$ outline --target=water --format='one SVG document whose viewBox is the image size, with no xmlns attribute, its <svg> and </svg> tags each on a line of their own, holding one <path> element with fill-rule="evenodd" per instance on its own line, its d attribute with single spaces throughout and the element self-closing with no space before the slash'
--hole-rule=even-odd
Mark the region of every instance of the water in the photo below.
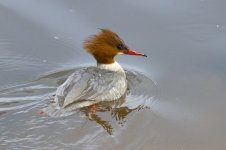
<svg viewBox="0 0 226 150">
<path fill-rule="evenodd" d="M 221 0 L 216 1 L 204 0 L 170 0 L 158 1 L 154 0 L 130 1 L 113 1 L 109 2 L 103 1 L 54 1 L 23 0 L 19 1 L 13 0 L 0 0 L 0 93 L 0 149 L 124 149 L 185 150 L 202 150 L 225 149 L 226 131 L 225 106 L 226 74 L 225 59 L 226 55 L 225 46 L 226 33 L 225 8 L 226 1 Z M 97 32 L 97 28 L 105 28 L 109 28 L 118 33 L 130 47 L 148 55 L 147 59 L 142 57 L 122 56 L 117 57 L 117 61 L 130 72 L 130 77 L 141 78 L 141 86 L 135 86 L 125 101 L 121 101 L 110 104 L 102 104 L 98 106 L 98 111 L 94 119 L 90 120 L 86 118 L 87 108 L 80 109 L 77 113 L 70 116 L 57 118 L 37 115 L 38 110 L 48 105 L 56 89 L 76 67 L 94 65 L 94 59 L 82 50 L 82 41 L 88 36 Z"/>
</svg>

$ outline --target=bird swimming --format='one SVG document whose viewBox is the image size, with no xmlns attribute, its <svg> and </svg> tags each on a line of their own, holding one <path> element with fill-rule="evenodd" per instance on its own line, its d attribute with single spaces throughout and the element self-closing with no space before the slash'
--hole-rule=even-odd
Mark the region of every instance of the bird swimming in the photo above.
<svg viewBox="0 0 226 150">
<path fill-rule="evenodd" d="M 77 104 L 77 108 L 85 107 L 86 106 L 90 106 L 102 101 L 111 101 L 116 100 L 122 97 L 126 93 L 127 87 L 127 81 L 125 72 L 121 65 L 114 60 L 115 56 L 120 55 L 129 55 L 142 56 L 147 57 L 147 55 L 135 51 L 129 48 L 121 38 L 115 33 L 108 29 L 101 29 L 98 33 L 90 37 L 83 42 L 83 46 L 85 50 L 95 58 L 96 62 L 96 66 L 92 66 L 78 69 L 72 74 L 68 78 L 62 85 L 57 88 L 55 96 L 53 102 L 55 109 L 61 110 L 67 107 L 72 104 Z M 46 112 L 46 108 L 44 112 Z"/>
</svg>

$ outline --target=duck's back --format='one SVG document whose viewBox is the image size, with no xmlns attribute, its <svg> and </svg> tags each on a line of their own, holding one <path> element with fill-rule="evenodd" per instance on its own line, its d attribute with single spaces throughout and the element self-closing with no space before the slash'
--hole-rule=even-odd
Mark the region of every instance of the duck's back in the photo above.
<svg viewBox="0 0 226 150">
<path fill-rule="evenodd" d="M 126 77 L 125 73 L 119 72 L 109 71 L 111 70 L 100 69 L 96 67 L 90 67 L 86 68 L 82 68 L 76 71 L 57 89 L 55 98 L 54 100 L 59 107 L 64 107 L 70 104 L 75 102 L 90 101 L 96 102 L 103 101 L 107 101 L 114 100 L 118 99 L 124 95 L 127 87 Z"/>
</svg>

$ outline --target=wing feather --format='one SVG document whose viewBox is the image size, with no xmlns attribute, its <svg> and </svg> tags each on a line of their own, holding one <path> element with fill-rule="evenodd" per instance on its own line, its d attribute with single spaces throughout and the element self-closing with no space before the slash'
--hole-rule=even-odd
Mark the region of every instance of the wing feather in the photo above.
<svg viewBox="0 0 226 150">
<path fill-rule="evenodd" d="M 60 107 L 65 107 L 72 103 L 76 102 L 80 102 L 82 100 L 97 101 L 114 100 L 120 98 L 125 92 L 127 85 L 125 78 L 126 78 L 124 74 L 118 73 L 112 71 L 101 69 L 94 67 L 89 67 L 87 68 L 79 69 L 70 76 L 68 78 L 57 90 L 55 98 L 54 102 L 55 101 L 58 105 Z"/>
</svg>

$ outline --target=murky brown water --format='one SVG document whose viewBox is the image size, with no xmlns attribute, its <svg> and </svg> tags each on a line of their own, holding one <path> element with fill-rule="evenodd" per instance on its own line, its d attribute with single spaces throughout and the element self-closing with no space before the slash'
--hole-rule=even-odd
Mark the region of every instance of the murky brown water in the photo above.
<svg viewBox="0 0 226 150">
<path fill-rule="evenodd" d="M 225 117 L 226 95 L 226 49 L 226 22 L 225 17 L 226 11 L 225 7 L 226 1 L 220 0 L 216 1 L 204 0 L 171 0 L 157 1 L 151 0 L 131 1 L 127 0 L 123 1 L 76 1 L 70 0 L 66 1 L 14 0 L 0 0 L 0 131 L 0 149 L 69 149 L 99 149 L 180 150 L 220 150 L 226 149 L 226 121 Z M 107 27 L 118 33 L 124 39 L 128 45 L 138 51 L 146 53 L 149 57 L 145 59 L 140 57 L 120 56 L 116 60 L 130 71 L 131 86 L 138 81 L 140 86 L 134 86 L 133 90 L 128 94 L 126 99 L 119 102 L 99 104 L 98 111 L 93 120 L 89 120 L 85 116 L 87 109 L 83 108 L 76 113 L 66 117 L 58 117 L 38 116 L 36 112 L 47 105 L 56 89 L 76 67 L 85 66 L 95 63 L 94 59 L 82 50 L 82 41 L 88 36 L 96 32 L 101 27 Z"/>
</svg>

